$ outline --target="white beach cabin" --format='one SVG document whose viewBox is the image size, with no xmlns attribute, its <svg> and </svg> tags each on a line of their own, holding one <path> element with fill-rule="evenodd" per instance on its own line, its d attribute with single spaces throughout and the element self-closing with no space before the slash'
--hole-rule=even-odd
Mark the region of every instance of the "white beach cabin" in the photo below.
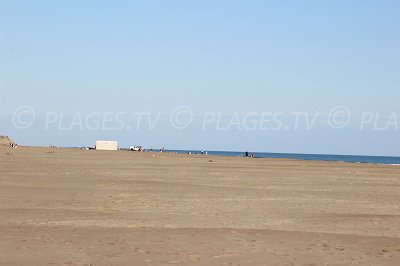
<svg viewBox="0 0 400 266">
<path fill-rule="evenodd" d="M 96 150 L 118 150 L 118 142 L 116 141 L 96 141 Z"/>
</svg>

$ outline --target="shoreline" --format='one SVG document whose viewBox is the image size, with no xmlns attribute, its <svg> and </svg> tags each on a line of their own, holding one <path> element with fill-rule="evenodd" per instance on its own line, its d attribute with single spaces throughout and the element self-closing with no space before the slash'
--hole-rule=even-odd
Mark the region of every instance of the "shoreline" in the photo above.
<svg viewBox="0 0 400 266">
<path fill-rule="evenodd" d="M 115 151 L 99 150 L 87 150 L 86 147 L 63 147 L 53 146 L 49 147 L 43 146 L 18 146 L 18 148 L 46 149 L 71 150 L 85 151 L 92 152 L 126 152 L 135 153 L 142 154 L 140 153 L 151 154 L 164 154 L 184 156 L 193 157 L 199 157 L 210 158 L 208 157 L 223 158 L 227 157 L 230 158 L 240 158 L 252 160 L 253 159 L 259 160 L 276 161 L 282 160 L 286 161 L 303 162 L 311 162 L 334 163 L 341 163 L 353 165 L 359 165 L 382 166 L 393 166 L 397 167 L 400 166 L 400 163 L 393 164 L 389 163 L 357 162 L 338 160 L 311 159 L 292 158 L 270 157 L 254 157 L 254 158 L 242 156 L 238 156 L 218 154 L 211 154 L 216 151 L 209 151 L 210 154 L 207 155 L 203 154 L 191 154 L 179 153 L 175 151 L 180 151 L 184 152 L 186 150 L 166 150 L 162 152 L 156 151 L 150 151 L 146 150 L 142 152 L 136 151 L 131 151 L 128 149 L 120 149 Z M 361 156 L 364 157 L 386 157 L 397 158 L 399 157 L 385 156 Z M 319 154 L 305 154 L 308 155 L 321 155 Z M 357 156 L 355 155 L 343 155 L 346 156 Z M 280 154 L 278 153 L 271 153 L 274 154 Z"/>
</svg>

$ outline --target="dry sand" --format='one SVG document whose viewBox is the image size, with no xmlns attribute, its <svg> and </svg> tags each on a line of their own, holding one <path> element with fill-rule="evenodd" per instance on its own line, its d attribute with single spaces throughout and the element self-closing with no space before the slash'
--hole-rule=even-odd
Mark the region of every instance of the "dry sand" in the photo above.
<svg viewBox="0 0 400 266">
<path fill-rule="evenodd" d="M 362 164 L 266 159 L 258 159 L 151 153 L 92 151 L 65 149 L 23 148 L 12 149 L 2 147 L 0 154 L 0 265 L 238 265 L 400 265 L 400 167 Z"/>
</svg>

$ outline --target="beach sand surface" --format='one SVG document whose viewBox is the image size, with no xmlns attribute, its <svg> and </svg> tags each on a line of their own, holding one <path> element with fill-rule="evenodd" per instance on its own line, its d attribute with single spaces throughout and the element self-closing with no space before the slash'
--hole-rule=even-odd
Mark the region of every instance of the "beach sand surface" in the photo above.
<svg viewBox="0 0 400 266">
<path fill-rule="evenodd" d="M 0 265 L 267 265 L 400 265 L 400 166 L 249 158 L 112 151 L 19 147 L 15 149 L 2 147 L 0 151 Z"/>
</svg>

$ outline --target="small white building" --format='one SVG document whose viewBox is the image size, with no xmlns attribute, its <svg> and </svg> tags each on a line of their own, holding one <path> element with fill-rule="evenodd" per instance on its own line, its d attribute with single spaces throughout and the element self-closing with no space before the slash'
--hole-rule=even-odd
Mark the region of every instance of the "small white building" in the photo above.
<svg viewBox="0 0 400 266">
<path fill-rule="evenodd" d="M 116 141 L 96 141 L 96 150 L 118 150 L 118 142 Z"/>
</svg>

